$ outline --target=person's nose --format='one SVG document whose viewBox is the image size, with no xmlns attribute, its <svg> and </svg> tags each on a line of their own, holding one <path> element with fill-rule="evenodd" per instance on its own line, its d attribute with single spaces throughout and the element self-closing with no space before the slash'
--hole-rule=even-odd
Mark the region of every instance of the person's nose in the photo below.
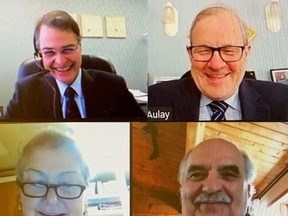
<svg viewBox="0 0 288 216">
<path fill-rule="evenodd" d="M 215 50 L 214 53 L 213 53 L 211 58 L 208 63 L 208 66 L 212 69 L 216 71 L 226 66 L 227 65 L 225 61 L 224 62 L 220 55 L 219 51 Z"/>
<path fill-rule="evenodd" d="M 50 188 L 46 196 L 45 197 L 46 201 L 50 204 L 56 204 L 58 200 L 58 197 L 54 188 Z"/>
<path fill-rule="evenodd" d="M 56 64 L 60 65 L 64 63 L 65 63 L 66 59 L 65 55 L 63 53 L 59 52 L 55 54 L 55 59 L 54 60 Z"/>
<path fill-rule="evenodd" d="M 217 173 L 213 172 L 209 172 L 209 174 L 205 180 L 203 180 L 202 185 L 202 190 L 203 192 L 212 193 L 218 192 L 222 190 L 222 186 L 221 179 Z"/>
</svg>

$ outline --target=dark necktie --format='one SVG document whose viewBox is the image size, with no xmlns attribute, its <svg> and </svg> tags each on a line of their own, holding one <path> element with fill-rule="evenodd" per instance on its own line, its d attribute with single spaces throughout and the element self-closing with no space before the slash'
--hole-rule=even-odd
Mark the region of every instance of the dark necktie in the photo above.
<svg viewBox="0 0 288 216">
<path fill-rule="evenodd" d="M 77 105 L 75 101 L 74 96 L 76 93 L 74 89 L 72 87 L 68 86 L 66 89 L 64 94 L 67 98 L 66 109 L 65 114 L 67 119 L 72 119 L 81 118 L 81 116 Z"/>
<path fill-rule="evenodd" d="M 221 121 L 226 120 L 225 116 L 225 112 L 227 109 L 229 105 L 226 102 L 222 101 L 212 101 L 209 105 L 209 106 L 213 113 L 211 119 L 213 121 Z"/>
</svg>

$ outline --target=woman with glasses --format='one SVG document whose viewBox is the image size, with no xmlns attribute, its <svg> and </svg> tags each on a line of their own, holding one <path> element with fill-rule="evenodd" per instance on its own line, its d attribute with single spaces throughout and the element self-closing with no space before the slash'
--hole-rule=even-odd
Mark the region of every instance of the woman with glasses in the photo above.
<svg viewBox="0 0 288 216">
<path fill-rule="evenodd" d="M 17 182 L 20 194 L 20 206 L 24 216 L 82 216 L 84 211 L 83 204 L 83 193 L 87 187 L 89 174 L 88 168 L 84 161 L 82 156 L 74 140 L 62 133 L 50 130 L 48 130 L 37 135 L 27 143 L 19 160 L 16 168 Z"/>
</svg>

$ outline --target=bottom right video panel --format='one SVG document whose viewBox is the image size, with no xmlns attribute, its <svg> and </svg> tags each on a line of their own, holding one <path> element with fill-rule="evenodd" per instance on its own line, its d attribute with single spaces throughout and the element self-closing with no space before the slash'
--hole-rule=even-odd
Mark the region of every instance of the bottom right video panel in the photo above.
<svg viewBox="0 0 288 216">
<path fill-rule="evenodd" d="M 131 147 L 132 151 L 131 164 L 132 181 L 131 194 L 131 212 L 132 216 L 157 215 L 169 216 L 178 215 L 215 215 L 242 216 L 263 215 L 288 216 L 288 123 L 282 122 L 210 122 L 142 123 L 132 123 L 131 129 L 132 139 Z"/>
</svg>

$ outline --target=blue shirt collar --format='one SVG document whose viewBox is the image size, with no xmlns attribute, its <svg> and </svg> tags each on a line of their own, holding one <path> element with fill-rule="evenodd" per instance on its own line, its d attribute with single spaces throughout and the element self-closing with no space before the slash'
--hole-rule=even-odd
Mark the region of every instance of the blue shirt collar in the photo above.
<svg viewBox="0 0 288 216">
<path fill-rule="evenodd" d="M 224 100 L 229 106 L 231 108 L 235 110 L 241 111 L 240 101 L 239 98 L 239 93 L 238 95 L 239 89 L 236 90 L 234 94 L 230 97 L 228 99 Z M 212 102 L 212 100 L 204 95 L 202 94 L 201 93 L 200 106 L 201 107 L 202 107 L 206 106 Z"/>
<path fill-rule="evenodd" d="M 79 96 L 81 99 L 83 96 L 83 94 L 81 85 L 82 75 L 82 71 L 80 67 L 79 72 L 76 78 L 72 84 L 70 85 L 76 92 L 78 97 Z M 68 86 L 68 85 L 56 79 L 55 79 L 59 89 L 61 97 L 62 98 L 64 97 L 64 93 L 66 89 Z"/>
</svg>

